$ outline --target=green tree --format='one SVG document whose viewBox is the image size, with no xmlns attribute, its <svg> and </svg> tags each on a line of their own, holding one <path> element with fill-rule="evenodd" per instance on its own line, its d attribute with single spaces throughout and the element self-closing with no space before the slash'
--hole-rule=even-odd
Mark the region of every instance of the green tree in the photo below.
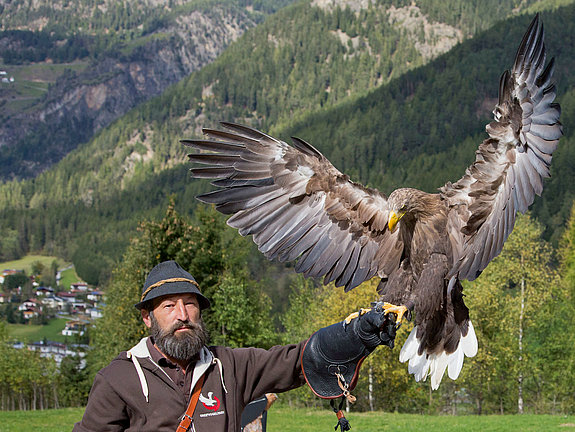
<svg viewBox="0 0 575 432">
<path fill-rule="evenodd" d="M 213 310 L 208 312 L 207 322 L 212 323 L 212 339 L 215 344 L 234 347 L 255 346 L 267 348 L 280 342 L 269 313 L 271 305 L 269 298 L 262 291 L 255 281 L 251 280 L 244 276 L 235 275 L 228 271 L 221 278 L 212 297 Z"/>
<path fill-rule="evenodd" d="M 326 291 L 325 287 L 316 285 L 311 279 L 306 279 L 300 273 L 291 285 L 291 292 L 289 296 L 289 306 L 285 313 L 279 318 L 284 328 L 283 337 L 285 343 L 296 343 L 308 337 L 316 330 L 314 317 L 318 316 L 320 305 L 321 304 L 319 300 Z"/>
<path fill-rule="evenodd" d="M 575 334 L 570 330 L 575 320 L 575 207 L 574 205 L 565 231 L 561 239 L 559 248 L 561 281 L 560 290 L 551 306 L 552 310 L 547 324 L 540 327 L 541 337 L 547 336 L 547 327 L 553 328 L 552 337 L 547 339 L 547 343 L 537 346 L 540 362 L 540 367 L 546 371 L 547 379 L 544 386 L 540 387 L 546 395 L 547 406 L 542 407 L 541 411 L 556 413 L 572 413 L 575 405 L 575 396 L 572 390 L 575 386 Z"/>
<path fill-rule="evenodd" d="M 466 301 L 471 311 L 471 318 L 477 332 L 480 348 L 478 355 L 472 359 L 465 359 L 471 366 L 464 368 L 462 384 L 475 399 L 478 413 L 492 411 L 521 413 L 542 403 L 538 398 L 549 397 L 544 394 L 526 390 L 536 387 L 551 379 L 549 369 L 543 366 L 542 353 L 537 347 L 550 347 L 561 328 L 549 324 L 553 322 L 554 310 L 561 292 L 558 273 L 553 264 L 554 260 L 552 247 L 542 239 L 542 226 L 527 215 L 519 216 L 514 229 L 507 241 L 500 256 L 493 260 L 477 281 L 466 286 Z"/>
<path fill-rule="evenodd" d="M 227 329 L 225 339 L 235 345 L 254 343 L 269 344 L 270 338 L 265 336 L 269 313 L 269 305 L 255 288 L 254 282 L 245 277 L 247 247 L 244 239 L 225 226 L 222 216 L 209 206 L 198 212 L 194 223 L 179 215 L 172 199 L 162 220 L 158 222 L 142 222 L 139 229 L 140 235 L 133 238 L 121 262 L 114 271 L 112 281 L 106 292 L 106 303 L 103 314 L 94 331 L 94 349 L 90 355 L 90 364 L 96 370 L 104 366 L 118 353 L 118 349 L 128 349 L 148 333 L 138 312 L 133 306 L 140 301 L 141 291 L 147 274 L 154 266 L 163 261 L 173 259 L 193 275 L 208 298 L 216 298 L 215 302 L 222 307 L 223 318 L 218 317 L 218 307 L 206 312 L 205 318 L 210 332 L 218 339 L 222 326 Z M 242 317 L 228 305 L 237 302 L 249 302 L 252 307 L 242 311 L 248 315 Z M 233 318 L 253 320 L 249 327 L 242 328 Z"/>
<path fill-rule="evenodd" d="M 18 273 L 11 275 L 7 275 L 4 280 L 3 287 L 5 292 L 9 292 L 21 288 L 23 292 L 31 290 L 32 284 L 30 278 L 24 273 Z"/>
<path fill-rule="evenodd" d="M 65 406 L 82 406 L 86 403 L 91 385 L 86 367 L 82 367 L 82 360 L 80 356 L 75 355 L 73 356 L 67 356 L 62 359 L 59 370 L 59 380 L 58 384 L 59 398 L 59 403 Z"/>
<path fill-rule="evenodd" d="M 1 230 L 0 241 L 0 261 L 5 261 L 14 260 L 20 258 L 23 253 L 23 250 L 20 243 L 20 237 L 18 231 L 14 229 L 6 228 Z"/>
</svg>

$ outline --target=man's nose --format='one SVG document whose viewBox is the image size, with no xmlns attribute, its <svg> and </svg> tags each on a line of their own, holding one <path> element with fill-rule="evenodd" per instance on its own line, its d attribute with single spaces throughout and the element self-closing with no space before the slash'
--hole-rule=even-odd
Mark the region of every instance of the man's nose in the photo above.
<svg viewBox="0 0 575 432">
<path fill-rule="evenodd" d="M 181 321 L 189 321 L 189 317 L 188 312 L 183 301 L 184 300 L 178 300 L 176 303 L 176 318 Z"/>
</svg>

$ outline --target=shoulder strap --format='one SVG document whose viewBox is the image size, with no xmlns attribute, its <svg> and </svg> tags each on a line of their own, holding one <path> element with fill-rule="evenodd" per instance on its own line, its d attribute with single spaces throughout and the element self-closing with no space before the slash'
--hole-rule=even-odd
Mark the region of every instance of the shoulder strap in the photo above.
<svg viewBox="0 0 575 432">
<path fill-rule="evenodd" d="M 176 432 L 187 432 L 192 424 L 192 417 L 196 407 L 201 391 L 204 380 L 205 375 L 202 375 L 198 381 L 195 386 L 186 411 L 182 417 L 177 429 Z"/>
</svg>

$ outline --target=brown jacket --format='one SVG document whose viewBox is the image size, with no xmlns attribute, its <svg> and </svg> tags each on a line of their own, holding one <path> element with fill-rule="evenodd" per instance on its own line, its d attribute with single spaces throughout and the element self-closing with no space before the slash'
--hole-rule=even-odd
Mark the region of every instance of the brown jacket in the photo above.
<svg viewBox="0 0 575 432">
<path fill-rule="evenodd" d="M 241 415 L 246 404 L 266 393 L 286 391 L 300 386 L 305 382 L 301 370 L 300 356 L 305 342 L 296 345 L 276 346 L 268 350 L 249 348 L 204 347 L 193 371 L 192 388 L 203 373 L 205 378 L 200 397 L 193 418 L 194 431 L 239 432 Z M 82 421 L 74 426 L 73 432 L 136 431 L 175 431 L 182 415 L 187 407 L 187 398 L 161 368 L 152 359 L 144 338 L 131 350 L 122 353 L 96 375 Z"/>
</svg>

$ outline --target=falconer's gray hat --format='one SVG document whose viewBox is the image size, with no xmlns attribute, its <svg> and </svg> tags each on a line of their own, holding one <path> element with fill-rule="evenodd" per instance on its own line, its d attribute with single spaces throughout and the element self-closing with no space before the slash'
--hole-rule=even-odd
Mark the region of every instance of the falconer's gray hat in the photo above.
<svg viewBox="0 0 575 432">
<path fill-rule="evenodd" d="M 198 284 L 190 273 L 184 270 L 179 264 L 174 261 L 165 261 L 154 267 L 150 272 L 144 284 L 141 298 L 139 303 L 135 304 L 136 308 L 140 309 L 144 308 L 147 303 L 155 298 L 167 295 L 188 293 L 195 294 L 201 310 L 206 309 L 210 307 L 210 302 L 201 292 Z"/>
</svg>

